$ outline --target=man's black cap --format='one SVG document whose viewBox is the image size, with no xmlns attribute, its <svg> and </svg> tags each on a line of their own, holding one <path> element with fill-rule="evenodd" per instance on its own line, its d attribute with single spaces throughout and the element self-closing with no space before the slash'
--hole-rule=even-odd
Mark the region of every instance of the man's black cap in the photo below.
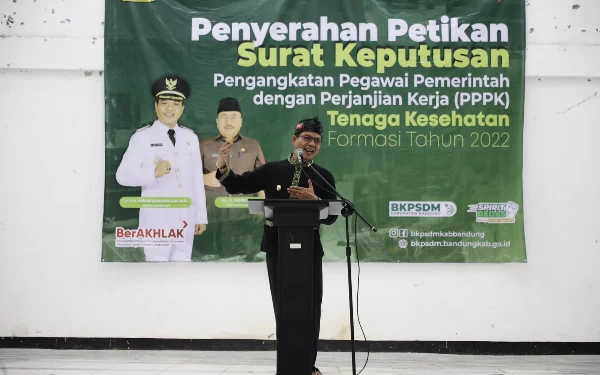
<svg viewBox="0 0 600 375">
<path fill-rule="evenodd" d="M 314 132 L 319 134 L 322 136 L 323 131 L 323 127 L 320 121 L 318 116 L 311 119 L 305 119 L 296 124 L 294 134 L 297 135 L 303 132 Z"/>
<path fill-rule="evenodd" d="M 221 112 L 236 111 L 241 113 L 241 108 L 239 103 L 237 99 L 235 98 L 228 97 L 220 100 L 218 108 L 217 115 Z"/>
<path fill-rule="evenodd" d="M 181 77 L 174 75 L 165 75 L 155 81 L 152 87 L 152 94 L 157 99 L 163 99 L 183 101 L 189 98 L 191 91 L 189 84 Z"/>
</svg>

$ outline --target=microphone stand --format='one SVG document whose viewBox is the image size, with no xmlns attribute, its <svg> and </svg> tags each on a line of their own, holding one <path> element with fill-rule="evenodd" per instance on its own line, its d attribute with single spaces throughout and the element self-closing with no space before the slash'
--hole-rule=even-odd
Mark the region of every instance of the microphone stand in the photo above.
<svg viewBox="0 0 600 375">
<path fill-rule="evenodd" d="M 348 282 L 349 300 L 350 322 L 351 339 L 352 359 L 352 374 L 356 375 L 356 363 L 354 331 L 353 301 L 352 288 L 351 257 L 351 253 L 349 229 L 349 218 L 352 214 L 356 214 L 373 232 L 377 232 L 377 228 L 369 223 L 360 213 L 352 203 L 340 195 L 337 191 L 312 165 L 307 165 L 331 190 L 330 192 L 334 194 L 342 200 L 344 207 L 340 213 L 345 217 L 346 235 L 346 252 L 347 264 Z M 302 167 L 303 160 L 299 159 L 300 165 Z M 307 173 L 302 169 L 308 178 L 309 177 Z"/>
</svg>

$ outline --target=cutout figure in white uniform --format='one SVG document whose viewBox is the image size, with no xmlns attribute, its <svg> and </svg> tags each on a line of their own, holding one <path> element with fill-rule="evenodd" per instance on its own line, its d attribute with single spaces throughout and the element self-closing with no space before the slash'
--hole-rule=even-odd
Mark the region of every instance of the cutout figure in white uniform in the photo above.
<svg viewBox="0 0 600 375">
<path fill-rule="evenodd" d="M 202 162 L 198 137 L 193 131 L 178 124 L 191 90 L 187 82 L 180 77 L 169 75 L 157 80 L 152 87 L 152 92 L 155 99 L 155 108 L 158 119 L 151 125 L 140 129 L 131 137 L 129 145 L 117 170 L 116 179 L 121 186 L 142 187 L 142 197 L 188 197 L 193 202 L 189 208 L 141 208 L 139 216 L 139 228 L 146 230 L 162 230 L 168 237 L 168 233 L 180 235 L 178 239 L 167 239 L 167 246 L 144 246 L 146 261 L 190 261 L 191 257 L 194 235 L 200 235 L 206 230 L 207 218 Z"/>
</svg>

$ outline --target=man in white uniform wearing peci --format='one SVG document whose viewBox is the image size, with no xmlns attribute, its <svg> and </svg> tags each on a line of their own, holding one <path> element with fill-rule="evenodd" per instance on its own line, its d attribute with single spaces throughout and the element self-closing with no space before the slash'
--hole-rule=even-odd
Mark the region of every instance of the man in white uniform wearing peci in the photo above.
<svg viewBox="0 0 600 375">
<path fill-rule="evenodd" d="M 156 80 L 152 87 L 152 92 L 155 99 L 155 110 L 158 118 L 153 124 L 137 130 L 130 140 L 129 145 L 117 170 L 116 175 L 117 182 L 123 186 L 142 188 L 141 193 L 142 197 L 167 197 L 190 198 L 192 203 L 188 208 L 140 208 L 139 221 L 139 228 L 153 230 L 164 233 L 183 233 L 183 238 L 169 239 L 160 246 L 144 246 L 146 261 L 154 262 L 177 261 L 190 261 L 191 257 L 194 235 L 200 235 L 206 230 L 207 218 L 202 162 L 198 137 L 192 130 L 178 124 L 191 90 L 187 82 L 179 76 L 168 75 Z"/>
</svg>

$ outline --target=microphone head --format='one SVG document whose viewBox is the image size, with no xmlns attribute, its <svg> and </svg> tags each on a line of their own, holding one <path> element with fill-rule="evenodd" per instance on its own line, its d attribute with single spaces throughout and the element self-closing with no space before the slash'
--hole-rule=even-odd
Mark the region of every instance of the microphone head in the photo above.
<svg viewBox="0 0 600 375">
<path fill-rule="evenodd" d="M 303 158 L 303 150 L 299 148 L 297 149 L 296 150 L 296 154 L 299 159 Z"/>
</svg>

